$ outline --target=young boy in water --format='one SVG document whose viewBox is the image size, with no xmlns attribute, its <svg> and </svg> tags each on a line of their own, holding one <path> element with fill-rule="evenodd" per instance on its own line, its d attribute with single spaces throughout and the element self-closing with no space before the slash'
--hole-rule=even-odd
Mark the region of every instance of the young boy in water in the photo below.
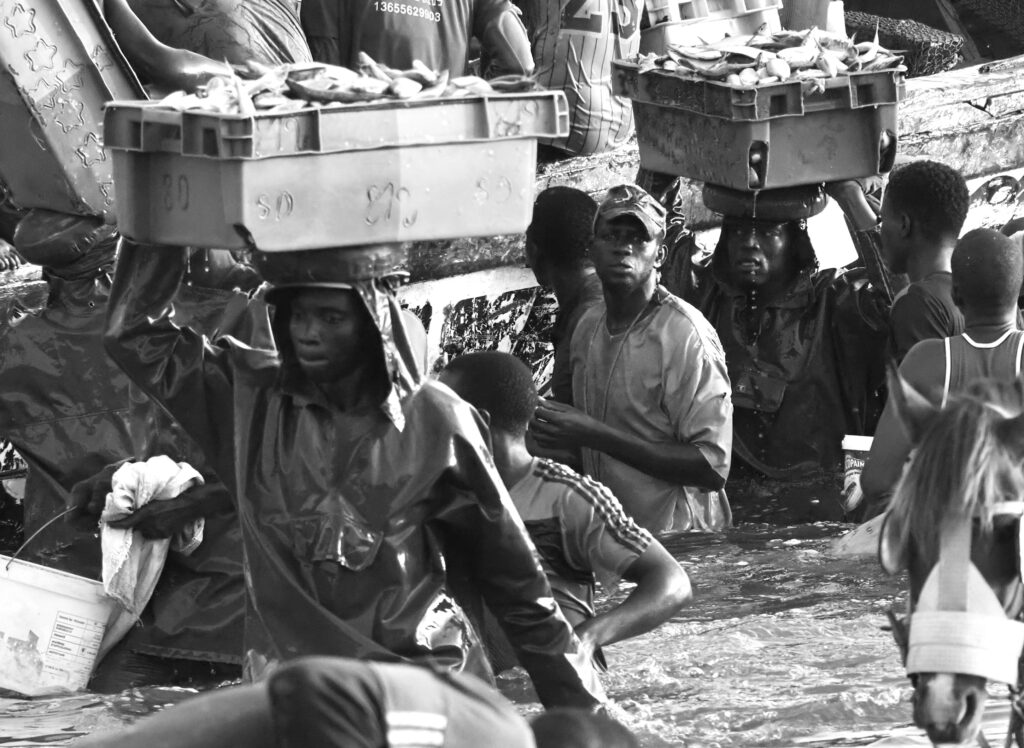
<svg viewBox="0 0 1024 748">
<path fill-rule="evenodd" d="M 966 234 L 957 244 L 951 259 L 953 294 L 964 314 L 965 332 L 952 338 L 922 340 L 911 348 L 899 369 L 901 376 L 918 391 L 943 407 L 950 393 L 962 390 L 974 379 L 995 377 L 1012 379 L 1020 376 L 1024 362 L 1024 333 L 1018 329 L 1017 300 L 1024 277 L 1024 261 L 1019 246 L 996 230 L 977 229 Z M 890 399 L 882 415 L 860 480 L 867 504 L 866 518 L 871 518 L 885 509 L 912 447 Z"/>
<path fill-rule="evenodd" d="M 686 573 L 657 540 L 626 515 L 616 498 L 601 484 L 551 460 L 531 456 L 524 438 L 538 400 L 530 369 L 513 355 L 495 351 L 471 353 L 452 360 L 441 374 L 439 379 L 489 418 L 494 459 L 498 471 L 537 548 L 556 601 L 582 641 L 585 651 L 598 653 L 600 647 L 645 633 L 667 620 L 691 599 L 691 589 Z M 607 589 L 614 590 L 621 577 L 637 585 L 625 601 L 610 610 L 596 615 L 593 602 L 595 578 Z"/>
</svg>

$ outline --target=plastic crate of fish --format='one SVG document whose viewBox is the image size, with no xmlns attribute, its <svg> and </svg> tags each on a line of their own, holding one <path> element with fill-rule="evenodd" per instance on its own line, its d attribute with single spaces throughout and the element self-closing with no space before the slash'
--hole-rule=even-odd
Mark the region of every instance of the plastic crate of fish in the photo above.
<svg viewBox="0 0 1024 748">
<path fill-rule="evenodd" d="M 732 15 L 720 14 L 707 17 L 684 16 L 684 20 L 655 24 L 641 32 L 640 53 L 664 54 L 669 44 L 688 46 L 712 43 L 729 36 L 752 35 L 760 29 L 767 29 L 770 33 L 782 29 L 779 12 L 782 7 L 781 3 L 765 3 L 759 7 L 754 7 Z"/>
<path fill-rule="evenodd" d="M 0 178 L 7 186 L 15 203 L 25 208 L 40 207 L 77 214 L 109 215 L 114 205 L 112 165 L 103 148 L 103 105 L 112 98 L 139 98 L 144 94 L 92 1 L 50 0 L 4 0 L 0 5 L 0 31 L 4 39 L 0 52 L 4 73 L 0 78 L 0 120 L 5 123 L 0 144 Z"/>
<path fill-rule="evenodd" d="M 741 189 L 775 188 L 860 177 L 887 172 L 892 167 L 897 147 L 897 105 L 904 92 L 903 72 L 896 70 L 849 74 L 815 82 L 815 87 L 798 80 L 753 87 L 736 87 L 716 81 L 694 79 L 656 70 L 641 74 L 636 63 L 616 60 L 613 64 L 614 92 L 632 99 L 641 165 L 648 169 Z"/>
<path fill-rule="evenodd" d="M 528 226 L 532 211 L 537 137 L 560 137 L 568 132 L 568 106 L 561 91 L 311 108 L 285 114 L 264 113 L 248 116 L 161 109 L 145 102 L 113 102 L 106 113 L 107 146 L 113 157 L 115 180 L 119 190 L 118 223 L 125 236 L 150 243 L 284 251 L 399 241 L 415 241 L 521 232 Z"/>
</svg>

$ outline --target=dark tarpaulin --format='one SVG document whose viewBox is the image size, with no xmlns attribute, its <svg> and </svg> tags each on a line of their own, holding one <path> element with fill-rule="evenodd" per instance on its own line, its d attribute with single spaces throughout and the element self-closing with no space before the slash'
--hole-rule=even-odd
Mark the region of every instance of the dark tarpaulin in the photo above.
<svg viewBox="0 0 1024 748">
<path fill-rule="evenodd" d="M 354 412 L 337 411 L 298 371 L 283 337 L 281 357 L 226 341 L 213 345 L 193 331 L 172 325 L 169 306 L 184 269 L 184 255 L 171 249 L 153 251 L 125 245 L 115 280 L 108 331 L 108 350 L 143 389 L 164 404 L 206 453 L 237 496 L 247 563 L 247 644 L 257 660 L 289 659 L 306 654 L 391 658 L 427 658 L 452 666 L 464 665 L 485 675 L 472 627 L 448 594 L 473 586 L 502 623 L 545 704 L 590 706 L 601 691 L 591 667 L 578 657 L 571 629 L 558 612 L 534 552 L 493 465 L 480 416 L 445 387 L 430 382 L 412 392 L 422 374 L 395 297 L 378 280 L 354 284 L 378 327 L 391 389 L 381 407 Z"/>
<path fill-rule="evenodd" d="M 113 259 L 114 235 L 75 262 L 49 272 L 50 296 L 45 309 L 21 319 L 0 340 L 0 433 L 8 437 L 30 465 L 24 504 L 26 537 L 70 506 L 70 487 L 113 463 L 162 453 L 194 464 L 208 480 L 217 480 L 200 453 L 156 404 L 143 396 L 131 397 L 129 380 L 107 356 L 102 343 L 110 281 L 105 269 Z M 132 629 L 126 643 L 129 648 L 159 656 L 240 663 L 244 604 L 240 538 L 235 516 L 210 517 L 203 542 L 191 557 L 171 554 L 144 618 L 146 626 Z M 181 290 L 179 314 L 213 334 L 233 333 L 269 345 L 270 337 L 265 304 L 251 302 L 242 294 L 184 286 Z M 99 580 L 100 576 L 100 545 L 97 532 L 81 532 L 58 520 L 31 542 L 24 555 L 26 559 Z M 52 213 L 48 219 L 55 234 L 67 230 L 68 222 L 89 221 Z M 46 221 L 36 223 L 39 247 L 45 247 Z"/>
</svg>

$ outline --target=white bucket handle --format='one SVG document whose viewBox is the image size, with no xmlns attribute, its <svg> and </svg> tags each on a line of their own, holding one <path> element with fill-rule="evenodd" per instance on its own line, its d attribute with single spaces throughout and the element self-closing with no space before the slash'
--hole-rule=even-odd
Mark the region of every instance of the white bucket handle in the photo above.
<svg viewBox="0 0 1024 748">
<path fill-rule="evenodd" d="M 28 537 L 12 555 L 6 565 L 5 569 L 9 570 L 11 565 L 28 545 L 33 540 L 48 527 L 55 522 L 75 510 L 76 507 L 71 507 L 53 517 L 37 529 L 32 535 Z"/>
</svg>

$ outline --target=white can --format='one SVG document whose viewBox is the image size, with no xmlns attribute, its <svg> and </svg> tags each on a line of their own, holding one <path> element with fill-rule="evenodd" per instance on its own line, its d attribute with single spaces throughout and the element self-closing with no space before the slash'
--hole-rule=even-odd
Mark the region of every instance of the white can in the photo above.
<svg viewBox="0 0 1024 748">
<path fill-rule="evenodd" d="M 862 502 L 863 494 L 860 485 L 860 475 L 865 463 L 874 437 L 858 435 L 846 435 L 841 443 L 844 451 L 844 473 L 842 502 L 845 511 L 850 512 Z"/>
</svg>

